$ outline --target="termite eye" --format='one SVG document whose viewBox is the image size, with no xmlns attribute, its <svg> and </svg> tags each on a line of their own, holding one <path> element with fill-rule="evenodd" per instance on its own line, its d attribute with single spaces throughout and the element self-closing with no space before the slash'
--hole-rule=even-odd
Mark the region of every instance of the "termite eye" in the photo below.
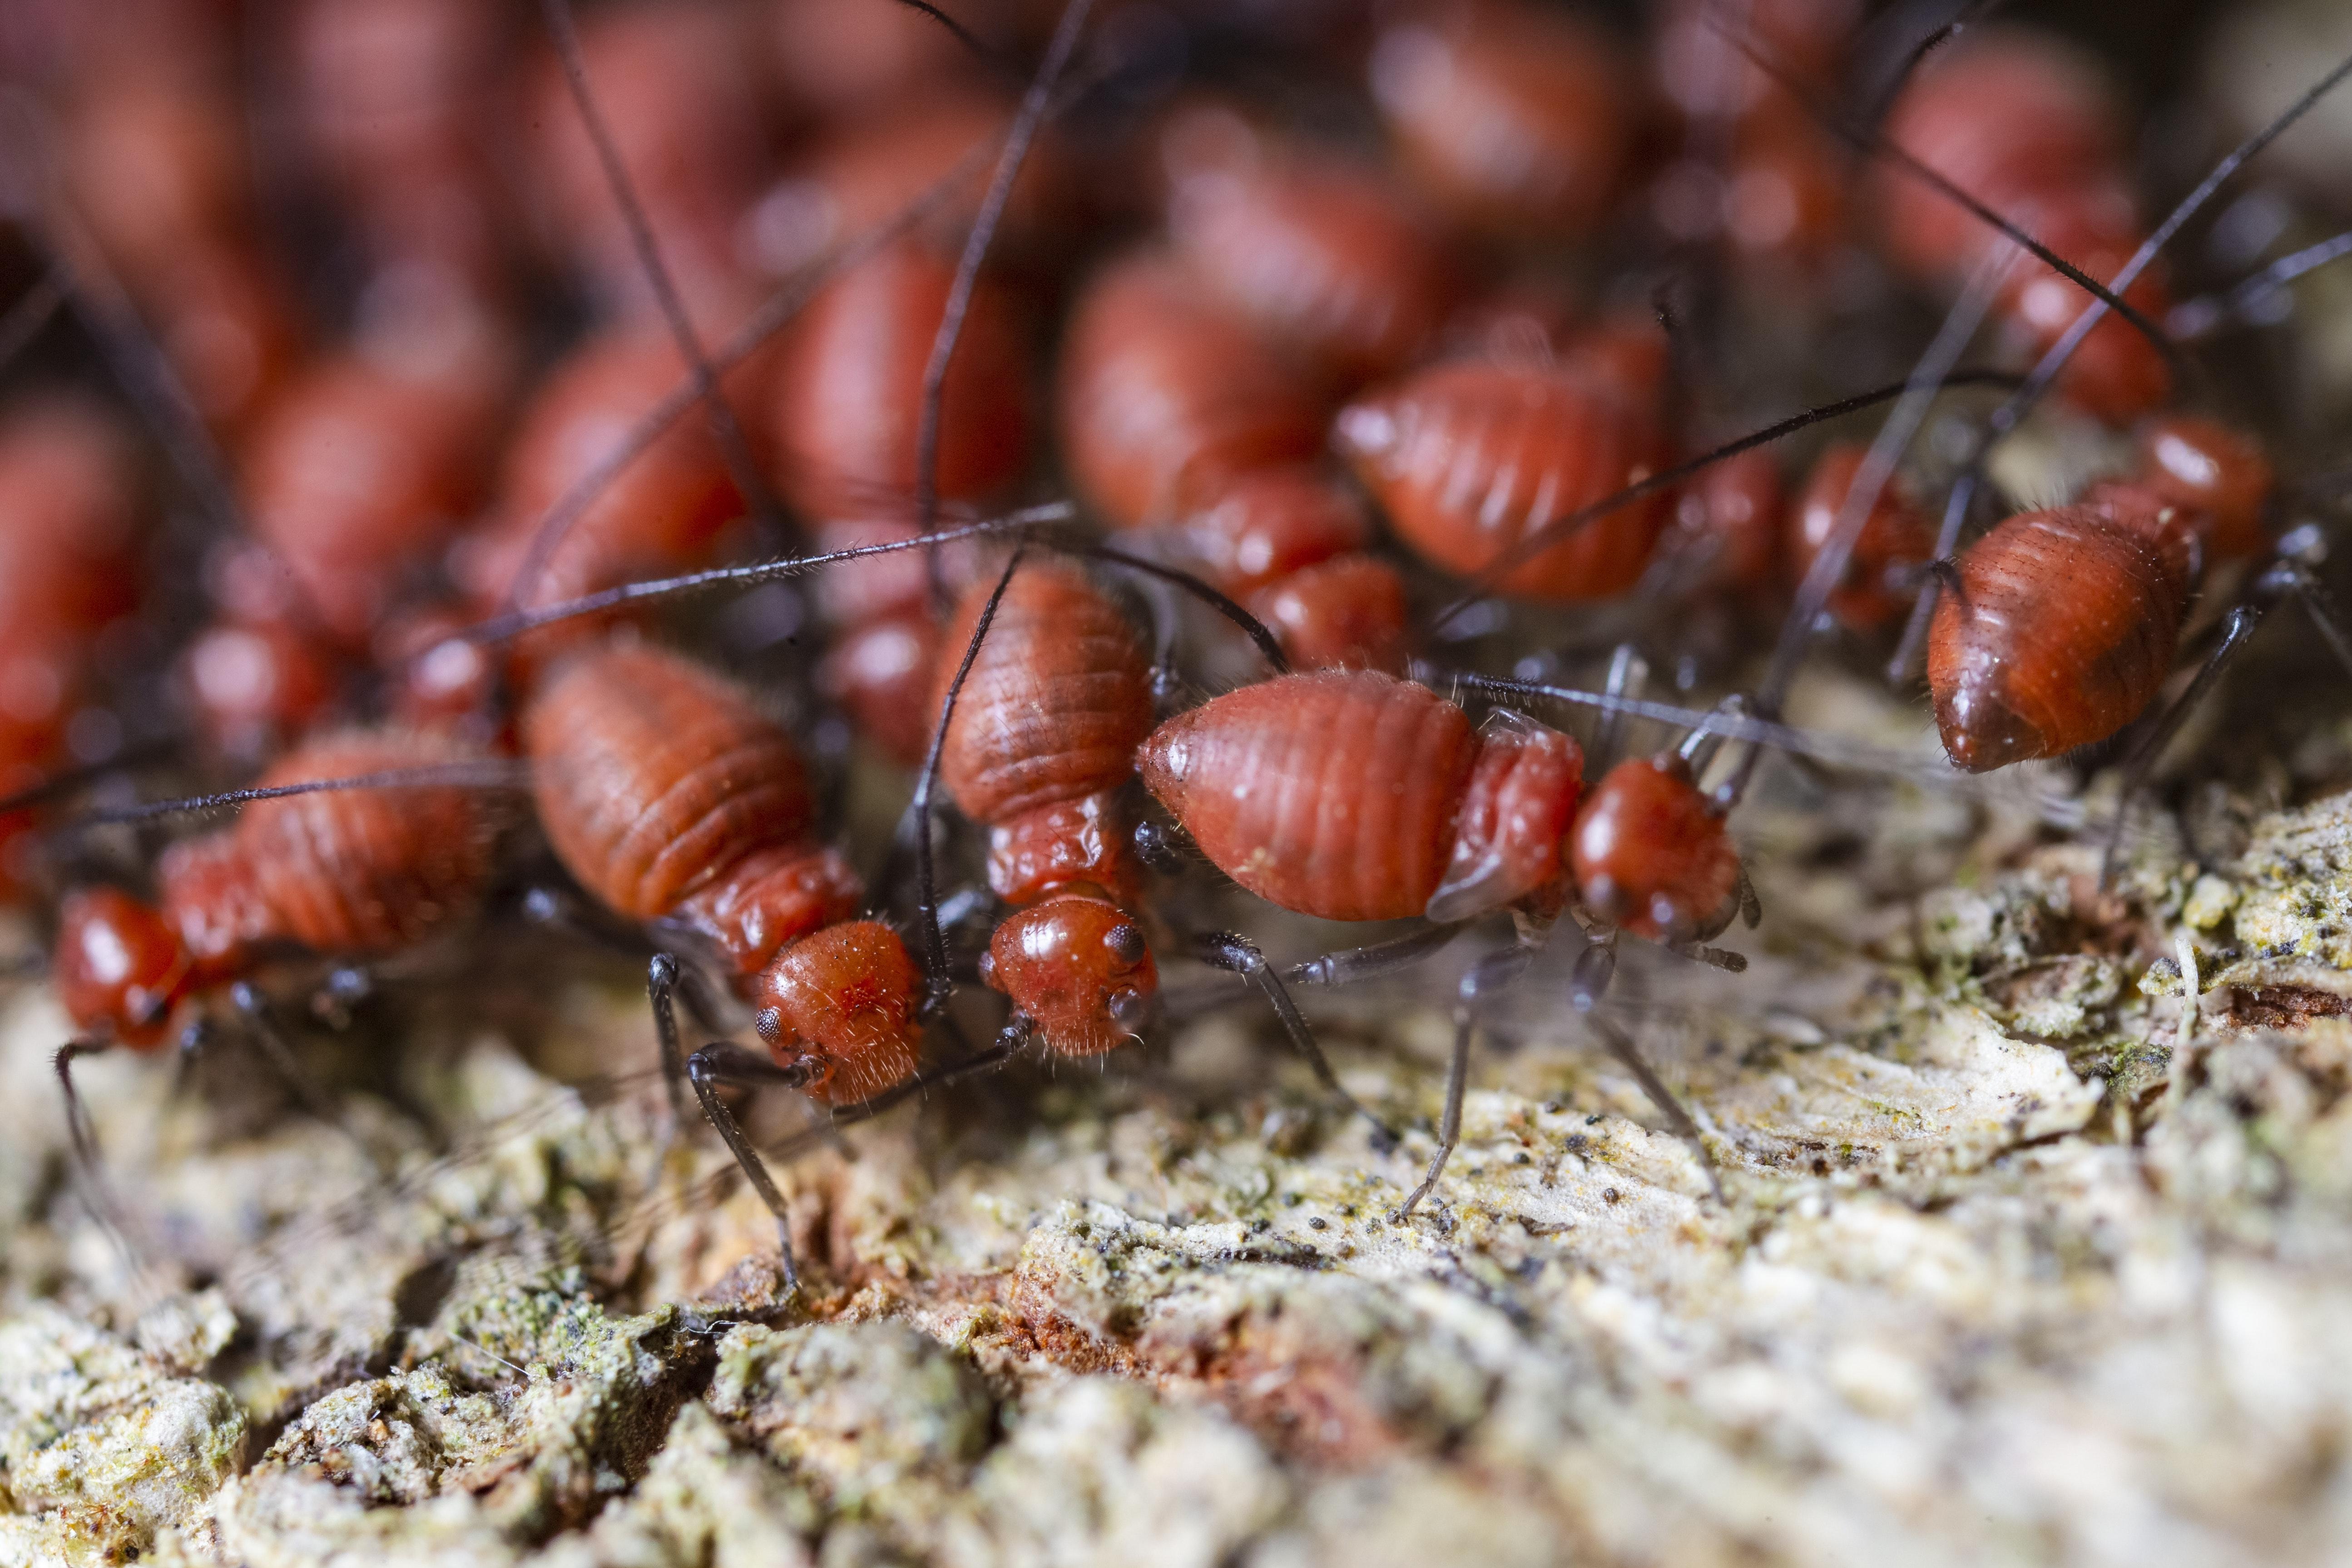
<svg viewBox="0 0 2352 1568">
<path fill-rule="evenodd" d="M 780 1009 L 770 1007 L 760 1011 L 755 1019 L 755 1030 L 763 1041 L 772 1045 L 779 1041 L 783 1036 L 783 1019 Z"/>
<path fill-rule="evenodd" d="M 1140 963 L 1146 955 L 1147 945 L 1143 931 L 1133 922 L 1123 922 L 1109 929 L 1104 936 L 1105 945 L 1115 960 L 1122 965 L 1130 967 Z"/>
<path fill-rule="evenodd" d="M 1112 1020 L 1122 1028 L 1132 1030 L 1140 1027 L 1149 1010 L 1149 999 L 1141 991 L 1129 987 L 1123 987 L 1110 994 L 1107 1000 L 1108 1012 Z"/>
</svg>

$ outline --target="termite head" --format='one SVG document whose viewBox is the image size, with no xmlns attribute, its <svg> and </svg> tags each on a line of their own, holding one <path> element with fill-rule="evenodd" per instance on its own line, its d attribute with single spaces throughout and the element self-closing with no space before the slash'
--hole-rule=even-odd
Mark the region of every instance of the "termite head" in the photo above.
<svg viewBox="0 0 2352 1568">
<path fill-rule="evenodd" d="M 831 1104 L 866 1100 L 906 1080 L 916 1071 L 919 1027 L 915 1016 L 919 987 L 917 969 L 898 933 L 880 922 L 856 920 L 826 927 L 788 947 L 759 977 L 757 1030 L 781 1065 L 800 1065 L 812 1073 L 803 1091 Z"/>
<path fill-rule="evenodd" d="M 1017 1012 L 1031 1021 L 1049 1049 L 1066 1056 L 1104 1054 L 1139 1032 L 1148 1018 L 1157 989 L 1157 971 L 1142 927 L 1129 912 L 1107 899 L 1083 892 L 1065 892 L 1013 914 L 1000 925 L 982 963 L 982 979 L 1011 999 Z"/>
<path fill-rule="evenodd" d="M 1582 785 L 1582 752 L 1572 738 L 1506 710 L 1490 712 L 1477 733 L 1477 748 L 1457 816 L 1444 878 L 1430 897 L 1424 911 L 1430 921 L 1451 923 L 1508 906 L 1555 915 L 1566 894 L 1563 852 Z"/>
<path fill-rule="evenodd" d="M 2236 558 L 2258 553 L 2268 542 L 2263 514 L 2273 488 L 2273 469 L 2255 442 L 2214 420 L 2189 415 L 2167 415 L 2146 421 L 2137 434 L 2138 482 L 2168 501 L 2197 516 L 2209 558 Z"/>
<path fill-rule="evenodd" d="M 1615 765 L 1588 795 L 1570 840 L 1571 865 L 1581 899 L 1592 914 L 1651 940 L 1681 942 L 1703 939 L 1721 930 L 1736 909 L 1739 862 L 1723 821 L 1696 785 L 1687 764 L 1671 754 L 1647 760 L 1631 759 Z"/>
<path fill-rule="evenodd" d="M 53 981 L 78 1029 L 107 1031 L 119 1043 L 141 1048 L 156 1047 L 167 1037 L 174 1011 L 192 988 L 194 964 L 180 936 L 159 910 L 119 889 L 100 886 L 74 891 L 63 902 L 53 964 Z"/>
</svg>

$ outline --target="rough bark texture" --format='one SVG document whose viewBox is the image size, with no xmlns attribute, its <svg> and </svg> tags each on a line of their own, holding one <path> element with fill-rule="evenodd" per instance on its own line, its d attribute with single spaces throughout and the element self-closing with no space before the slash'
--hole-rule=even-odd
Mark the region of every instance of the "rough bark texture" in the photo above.
<svg viewBox="0 0 2352 1568">
<path fill-rule="evenodd" d="M 141 1274 L 70 1195 L 47 1055 L 64 1030 L 45 995 L 16 996 L 0 1051 L 5 1316 L 0 1322 L 0 1562 L 680 1563 L 2321 1563 L 2352 1551 L 2352 795 L 2267 815 L 2228 796 L 2195 818 L 2206 858 L 2192 863 L 2170 818 L 2144 819 L 2123 876 L 2101 893 L 2095 849 L 2037 824 L 2031 787 L 1998 781 L 1973 795 L 1867 784 L 1837 795 L 1783 769 L 1739 823 L 1769 910 L 1747 975 L 1717 975 L 1631 948 L 1614 1005 L 1705 1118 L 1728 1200 L 1716 1205 L 1691 1154 L 1558 1004 L 1566 955 L 1539 965 L 1499 1022 L 1519 1048 L 1484 1056 L 1460 1152 L 1435 1201 L 1403 1226 L 1386 1217 L 1432 1151 L 1448 958 L 1364 1003 L 1318 1013 L 1349 1088 L 1413 1131 L 1387 1156 L 1321 1100 L 1254 1006 L 1214 1013 L 1105 1072 L 1012 1073 L 945 1091 L 788 1169 L 808 1298 L 778 1301 L 771 1227 L 706 1137 L 675 1148 L 649 1197 L 662 1121 L 640 1004 L 612 976 L 558 982 L 526 1063 L 491 1014 L 426 984 L 382 1095 L 342 1087 L 351 1129 L 398 1173 L 379 1178 L 351 1138 L 257 1099 L 267 1085 L 230 1040 L 177 1096 L 167 1063 L 101 1058 L 84 1074 Z M 2202 989 L 2188 1057 L 2176 936 L 2197 952 Z M 1854 727 L 1853 694 L 1822 684 L 1803 710 Z M 322 1037 L 305 1056 L 325 1078 L 362 1049 Z"/>
</svg>

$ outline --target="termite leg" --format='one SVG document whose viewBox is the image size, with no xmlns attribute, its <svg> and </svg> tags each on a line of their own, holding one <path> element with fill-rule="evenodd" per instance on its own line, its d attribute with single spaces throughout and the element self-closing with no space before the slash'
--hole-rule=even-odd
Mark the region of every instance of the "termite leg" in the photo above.
<svg viewBox="0 0 2352 1568">
<path fill-rule="evenodd" d="M 1381 942 L 1326 953 L 1286 968 L 1283 977 L 1295 984 L 1328 986 L 1349 984 L 1397 973 L 1443 950 L 1465 928 L 1467 921 L 1446 924 L 1432 924 Z"/>
<path fill-rule="evenodd" d="M 1300 1015 L 1278 974 L 1256 945 L 1238 932 L 1210 932 L 1200 939 L 1199 953 L 1205 963 L 1244 977 L 1264 991 L 1292 1045 L 1307 1062 L 1326 1091 L 1371 1127 L 1375 1150 L 1384 1152 L 1396 1146 L 1395 1131 L 1343 1088 L 1304 1017 Z"/>
<path fill-rule="evenodd" d="M 1693 1150 L 1718 1205 L 1725 1199 L 1715 1162 L 1703 1139 L 1697 1121 L 1648 1065 L 1632 1037 L 1603 1016 L 1591 1013 L 1587 1017 L 1609 1051 L 1634 1078 L 1679 1137 Z"/>
<path fill-rule="evenodd" d="M 1637 698 L 1648 674 L 1646 663 L 1631 643 L 1620 643 L 1612 655 L 1603 692 L 1612 699 Z M 1589 776 L 1600 776 L 1614 760 L 1622 717 L 1622 710 L 1607 706 L 1597 723 L 1586 766 Z"/>
<path fill-rule="evenodd" d="M 144 1268 L 139 1254 L 131 1245 L 123 1215 L 104 1174 L 95 1128 L 87 1108 L 72 1081 L 71 1064 L 77 1058 L 100 1054 L 108 1048 L 105 1042 L 76 1037 L 58 1048 L 51 1060 L 63 1094 L 79 1191 L 89 1214 L 134 1268 Z"/>
<path fill-rule="evenodd" d="M 680 964 L 675 956 L 666 952 L 656 953 L 648 963 L 647 992 L 659 1045 L 661 1072 L 670 1114 L 670 1128 L 664 1141 L 663 1155 L 685 1126 L 684 1089 L 686 1068 L 673 1001 L 680 984 Z"/>
<path fill-rule="evenodd" d="M 1725 737 L 1718 732 L 1705 728 L 1694 729 L 1678 748 L 1678 754 L 1695 777 L 1704 773 L 1720 751 Z M 1736 692 L 1721 700 L 1714 710 L 1714 713 L 1733 718 L 1744 718 L 1747 714 L 1747 700 Z"/>
<path fill-rule="evenodd" d="M 1458 988 L 1454 1015 L 1455 1037 L 1450 1063 L 1438 1149 L 1423 1180 L 1389 1216 L 1391 1224 L 1402 1224 L 1435 1185 L 1458 1142 L 1471 1047 L 1475 1038 L 1484 1000 L 1517 979 L 1533 958 L 1534 948 L 1516 942 L 1512 946 L 1483 956 L 1465 975 Z"/>
<path fill-rule="evenodd" d="M 686 1059 L 684 1071 L 705 1113 L 778 1224 L 780 1249 L 788 1293 L 796 1293 L 800 1285 L 791 1241 L 788 1206 L 761 1159 L 717 1091 L 719 1084 L 777 1085 L 798 1089 L 807 1084 L 809 1074 L 803 1067 L 777 1065 L 767 1055 L 725 1042 L 713 1041 Z"/>
<path fill-rule="evenodd" d="M 644 955 L 646 944 L 638 931 L 603 916 L 602 911 L 590 906 L 567 889 L 542 885 L 528 888 L 520 900 L 521 913 L 532 924 L 561 931 L 587 940 L 596 945 L 635 958 Z"/>
<path fill-rule="evenodd" d="M 1017 1016 L 1005 1026 L 990 1047 L 933 1070 L 919 1071 L 901 1083 L 865 1101 L 829 1110 L 824 1127 L 795 1134 L 776 1146 L 771 1152 L 779 1161 L 790 1160 L 821 1142 L 836 1140 L 842 1128 L 873 1119 L 932 1089 L 1000 1066 L 1011 1059 L 1029 1041 L 1032 1027 L 1028 1021 Z"/>
<path fill-rule="evenodd" d="M 1761 904 L 1745 864 L 1738 867 L 1737 888 L 1741 921 L 1750 930 L 1759 926 L 1763 914 Z"/>
<path fill-rule="evenodd" d="M 1597 933 L 1588 933 L 1588 945 L 1578 957 L 1571 972 L 1570 987 L 1571 1004 L 1580 1014 L 1589 1014 L 1609 989 L 1616 964 L 1617 929 L 1612 927 Z"/>
<path fill-rule="evenodd" d="M 229 995 L 265 1062 L 309 1116 L 347 1136 L 373 1163 L 374 1152 L 342 1117 L 338 1107 L 299 1062 L 283 1034 L 278 1028 L 266 998 L 250 982 L 240 981 L 230 985 Z"/>
<path fill-rule="evenodd" d="M 2334 654 L 2347 670 L 2352 670 L 2352 626 L 2312 568 L 2312 560 L 2299 553 L 2305 549 L 2315 552 L 2318 545 L 2315 531 L 2298 529 L 2281 541 L 2282 558 L 2269 568 L 2257 586 L 2294 595 Z"/>
<path fill-rule="evenodd" d="M 1132 836 L 1133 846 L 1138 857 L 1148 868 L 1163 875 L 1180 875 L 1202 858 L 1191 837 L 1181 826 L 1147 820 L 1138 824 Z"/>
<path fill-rule="evenodd" d="M 2127 760 L 2118 795 L 2115 818 L 2108 831 L 2101 862 L 2100 887 L 2107 886 L 2115 869 L 2133 800 L 2165 750 L 2196 706 L 2248 642 L 2269 607 L 2269 603 L 2249 602 L 2231 610 L 2223 624 L 2221 636 L 2191 681 Z"/>
</svg>

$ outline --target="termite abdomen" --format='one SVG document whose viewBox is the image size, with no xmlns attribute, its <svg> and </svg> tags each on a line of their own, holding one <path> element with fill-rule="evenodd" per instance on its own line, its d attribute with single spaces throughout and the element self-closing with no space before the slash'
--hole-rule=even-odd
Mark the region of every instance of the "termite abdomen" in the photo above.
<svg viewBox="0 0 2352 1568">
<path fill-rule="evenodd" d="M 1652 473 L 1663 465 L 1663 435 L 1654 412 L 1593 375 L 1515 364 L 1461 363 L 1435 366 L 1349 405 L 1334 422 L 1334 445 L 1351 461 L 1402 541 L 1423 559 L 1449 572 L 1471 576 L 1543 527 Z M 1657 493 L 1603 514 L 1508 571 L 1496 585 L 1504 593 L 1559 600 L 1601 599 L 1623 592 L 1641 577 L 1665 518 L 1668 497 Z"/>
<path fill-rule="evenodd" d="M 1739 860 L 1720 816 L 1698 790 L 1685 763 L 1670 755 L 1655 760 L 1631 759 L 1613 767 L 1588 794 L 1570 838 L 1571 860 L 1579 893 L 1593 914 L 1651 940 L 1683 942 L 1711 934 L 1727 921 L 1738 888 Z"/>
<path fill-rule="evenodd" d="M 1560 880 L 1560 849 L 1580 783 L 1580 754 L 1569 738 L 1521 721 L 1475 732 L 1464 711 L 1421 686 L 1365 670 L 1299 674 L 1242 688 L 1161 724 L 1137 759 L 1146 784 L 1213 862 L 1250 890 L 1286 909 L 1332 920 L 1460 919 L 1543 893 Z"/>
<path fill-rule="evenodd" d="M 855 268 L 819 295 L 790 337 L 779 364 L 772 421 L 784 493 L 804 514 L 824 519 L 911 516 L 917 480 L 919 407 L 926 370 L 954 278 L 953 266 L 920 245 L 903 241 Z M 1020 473 L 1029 452 L 1029 356 L 1008 296 L 984 285 L 974 294 L 943 386 L 935 492 L 943 499 L 977 499 L 1000 489 Z"/>
<path fill-rule="evenodd" d="M 1253 469 L 1311 458 L 1322 446 L 1324 409 L 1297 368 L 1259 340 L 1166 259 L 1146 254 L 1116 263 L 1088 283 L 1068 323 L 1056 373 L 1057 426 L 1064 461 L 1080 494 L 1120 527 L 1161 521 L 1219 492 L 1229 479 Z"/>
<path fill-rule="evenodd" d="M 2011 516 L 1976 542 L 1958 558 L 1958 579 L 1939 599 L 1929 633 L 1928 677 L 1939 729 L 1951 761 L 1971 773 L 2060 753 L 2113 734 L 2146 709 L 2172 667 L 2193 583 L 2194 552 L 2185 518 L 2138 487 L 2111 485 L 2074 505 Z"/>
<path fill-rule="evenodd" d="M 812 842 L 815 808 L 801 757 L 783 730 L 732 683 L 679 656 L 641 646 L 608 645 L 592 649 L 561 666 L 530 701 L 520 725 L 543 827 L 568 870 L 606 906 L 635 921 L 680 918 L 718 942 L 742 974 L 756 973 L 782 945 L 853 912 L 859 889 L 839 858 Z"/>
</svg>

